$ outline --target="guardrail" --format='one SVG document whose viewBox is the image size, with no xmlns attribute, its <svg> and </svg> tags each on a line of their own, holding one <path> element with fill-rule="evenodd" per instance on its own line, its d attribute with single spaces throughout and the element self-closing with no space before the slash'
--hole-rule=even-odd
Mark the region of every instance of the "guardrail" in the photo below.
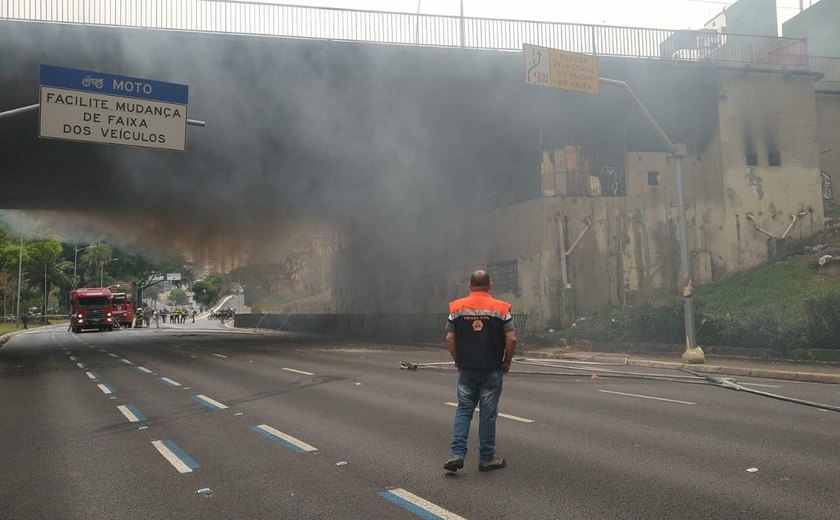
<svg viewBox="0 0 840 520">
<path fill-rule="evenodd" d="M 386 341 L 425 342 L 443 343 L 443 329 L 447 318 L 447 314 L 404 314 L 390 313 L 388 314 L 236 314 L 234 318 L 234 326 L 240 328 L 264 329 L 297 332 L 315 333 L 344 338 Z M 513 318 L 519 340 L 523 339 L 527 331 L 527 314 L 513 314 Z"/>
<path fill-rule="evenodd" d="M 724 34 L 711 30 L 669 30 L 560 23 L 324 8 L 257 2 L 214 0 L 0 0 L 0 19 L 222 33 L 429 46 L 519 51 L 525 43 L 596 55 L 696 61 L 701 60 L 764 64 L 809 65 L 806 41 L 801 39 Z"/>
<path fill-rule="evenodd" d="M 840 58 L 834 57 L 825 57 L 811 56 L 809 59 L 809 64 L 811 69 L 825 74 L 821 81 L 833 83 L 840 83 Z"/>
</svg>

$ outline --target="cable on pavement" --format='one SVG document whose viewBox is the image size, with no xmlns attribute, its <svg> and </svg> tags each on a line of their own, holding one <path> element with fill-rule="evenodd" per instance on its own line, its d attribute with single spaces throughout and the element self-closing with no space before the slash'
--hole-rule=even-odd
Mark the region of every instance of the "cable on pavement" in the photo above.
<svg viewBox="0 0 840 520">
<path fill-rule="evenodd" d="M 512 371 L 511 374 L 534 375 L 567 376 L 578 377 L 589 373 L 593 379 L 601 378 L 634 379 L 652 380 L 694 384 L 713 384 L 721 387 L 794 403 L 831 411 L 840 412 L 840 407 L 771 393 L 753 389 L 742 385 L 727 377 L 718 377 L 681 367 L 677 369 L 691 375 L 689 376 L 647 374 L 643 373 L 611 370 L 592 367 L 572 366 L 567 366 L 568 361 L 534 359 L 519 357 L 512 360 L 518 364 L 544 367 L 567 370 L 567 372 L 531 371 Z M 415 371 L 419 369 L 436 368 L 454 368 L 454 362 L 426 363 L 414 363 L 403 361 L 399 364 L 401 370 Z M 605 363 L 572 361 L 572 363 L 585 364 L 609 364 Z"/>
<path fill-rule="evenodd" d="M 680 370 L 703 378 L 715 383 L 724 388 L 750 393 L 788 402 L 809 406 L 825 410 L 840 412 L 840 407 L 776 394 L 753 389 L 739 384 L 730 378 L 726 377 L 718 377 L 693 371 L 681 366 Z"/>
</svg>

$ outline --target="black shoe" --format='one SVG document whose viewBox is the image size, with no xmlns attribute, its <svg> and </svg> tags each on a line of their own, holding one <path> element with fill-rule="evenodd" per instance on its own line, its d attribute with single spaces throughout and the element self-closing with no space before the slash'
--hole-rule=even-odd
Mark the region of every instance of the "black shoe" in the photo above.
<svg viewBox="0 0 840 520">
<path fill-rule="evenodd" d="M 444 469 L 451 472 L 455 472 L 460 469 L 464 468 L 464 460 L 459 458 L 453 458 L 446 461 L 444 465 Z"/>
<path fill-rule="evenodd" d="M 479 470 L 483 472 L 488 471 L 499 469 L 506 467 L 506 459 L 499 457 L 495 457 L 490 463 L 486 464 L 479 464 Z"/>
</svg>

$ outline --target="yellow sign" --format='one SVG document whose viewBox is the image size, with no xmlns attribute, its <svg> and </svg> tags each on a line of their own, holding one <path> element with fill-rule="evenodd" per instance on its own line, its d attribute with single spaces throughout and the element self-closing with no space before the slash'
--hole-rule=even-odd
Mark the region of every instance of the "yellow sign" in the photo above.
<svg viewBox="0 0 840 520">
<path fill-rule="evenodd" d="M 565 90 L 569 90 L 593 94 L 599 94 L 599 75 L 597 59 L 593 56 L 565 51 L 550 49 L 549 53 L 551 77 L 551 87 Z"/>
<path fill-rule="evenodd" d="M 523 48 L 526 64 L 526 81 L 533 84 L 537 84 L 559 89 L 594 94 L 599 94 L 599 74 L 597 58 L 589 55 L 541 47 L 524 44 Z"/>
</svg>

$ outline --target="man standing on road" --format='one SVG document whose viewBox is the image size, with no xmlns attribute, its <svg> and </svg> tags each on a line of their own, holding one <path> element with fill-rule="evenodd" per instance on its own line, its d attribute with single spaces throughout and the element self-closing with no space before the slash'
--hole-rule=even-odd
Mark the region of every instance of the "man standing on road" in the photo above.
<svg viewBox="0 0 840 520">
<path fill-rule="evenodd" d="M 502 386 L 503 374 L 508 373 L 515 352 L 516 338 L 509 303 L 493 298 L 489 293 L 492 285 L 488 272 L 478 269 L 471 276 L 469 284 L 470 296 L 449 303 L 449 315 L 445 328 L 445 338 L 448 350 L 459 372 L 457 391 L 458 402 L 453 423 L 453 439 L 451 445 L 451 458 L 444 464 L 444 469 L 453 472 L 464 467 L 470 425 L 476 406 L 480 404 L 479 427 L 479 471 L 486 471 L 504 468 L 507 460 L 496 455 L 495 444 L 495 428 Z"/>
</svg>

